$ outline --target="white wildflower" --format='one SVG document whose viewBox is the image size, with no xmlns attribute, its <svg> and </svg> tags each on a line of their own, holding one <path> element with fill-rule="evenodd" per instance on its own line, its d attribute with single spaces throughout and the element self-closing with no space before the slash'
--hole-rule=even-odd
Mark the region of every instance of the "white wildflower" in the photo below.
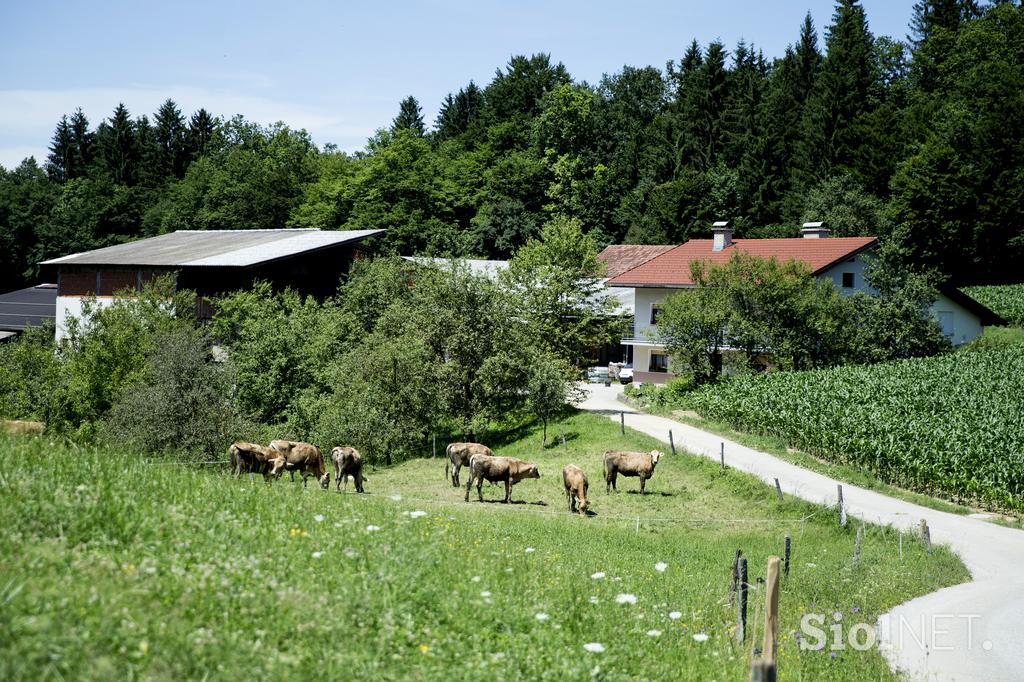
<svg viewBox="0 0 1024 682">
<path fill-rule="evenodd" d="M 474 582 L 480 582 L 481 578 L 481 576 L 477 575 L 473 576 L 472 575 L 471 581 Z"/>
<path fill-rule="evenodd" d="M 402 496 L 397 494 L 389 496 L 391 498 L 390 499 L 397 502 L 402 500 Z"/>
<path fill-rule="evenodd" d="M 412 518 L 419 518 L 427 515 L 426 511 L 419 510 L 413 510 L 415 511 L 410 511 L 402 512 L 406 515 Z"/>
<path fill-rule="evenodd" d="M 596 642 L 592 642 L 583 645 L 583 648 L 587 651 L 593 653 L 600 653 L 605 651 L 605 647 L 600 643 Z"/>
<path fill-rule="evenodd" d="M 708 640 L 708 635 L 704 633 L 697 633 L 692 636 L 694 641 L 699 642 L 704 642 Z"/>
<path fill-rule="evenodd" d="M 312 518 L 318 523 L 323 522 L 323 521 L 325 517 L 321 514 L 317 514 Z"/>
<path fill-rule="evenodd" d="M 531 547 L 526 547 L 525 549 L 525 553 L 531 553 L 535 551 L 535 548 Z"/>
<path fill-rule="evenodd" d="M 323 556 L 323 552 L 321 551 L 316 551 L 312 553 L 312 558 L 317 559 L 321 558 Z"/>
<path fill-rule="evenodd" d="M 381 528 L 378 526 L 371 524 L 366 526 L 366 531 L 369 532 L 379 531 Z"/>
<path fill-rule="evenodd" d="M 635 595 L 626 593 L 621 593 L 616 596 L 616 602 L 620 604 L 637 604 L 637 598 Z"/>
<path fill-rule="evenodd" d="M 589 599 L 590 603 L 594 604 L 598 604 L 600 600 L 597 596 L 591 596 Z"/>
<path fill-rule="evenodd" d="M 545 621 L 549 619 L 549 615 L 545 613 L 541 612 L 540 612 L 536 614 L 535 615 L 535 619 L 541 622 Z"/>
<path fill-rule="evenodd" d="M 676 620 L 680 619 L 682 615 L 681 612 L 677 611 L 673 611 L 668 614 L 670 619 L 675 620 Z"/>
<path fill-rule="evenodd" d="M 813 563 L 806 563 L 806 566 L 809 568 L 816 568 L 817 566 L 817 564 Z"/>
<path fill-rule="evenodd" d="M 652 629 L 646 632 L 647 635 L 651 637 L 658 637 L 662 634 L 662 630 Z"/>
<path fill-rule="evenodd" d="M 668 566 L 668 564 L 664 562 L 659 562 L 655 564 L 655 570 L 659 572 L 665 572 Z"/>
<path fill-rule="evenodd" d="M 590 576 L 591 578 L 596 580 L 605 578 L 606 575 L 605 572 L 600 571 L 594 573 Z"/>
<path fill-rule="evenodd" d="M 490 598 L 493 594 L 489 591 L 480 591 L 480 596 L 484 598 Z"/>
</svg>

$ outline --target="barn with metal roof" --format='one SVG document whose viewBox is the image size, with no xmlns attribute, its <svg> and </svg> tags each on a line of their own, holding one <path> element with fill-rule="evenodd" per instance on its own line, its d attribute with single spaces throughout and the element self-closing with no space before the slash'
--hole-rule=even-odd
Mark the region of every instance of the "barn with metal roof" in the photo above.
<svg viewBox="0 0 1024 682">
<path fill-rule="evenodd" d="M 334 293 L 353 262 L 369 256 L 371 252 L 363 242 L 384 230 L 324 231 L 313 229 L 276 229 L 272 230 L 240 230 L 180 231 L 44 261 L 40 265 L 44 275 L 57 282 L 56 314 L 58 337 L 67 314 L 80 315 L 83 298 L 93 296 L 102 304 L 125 292 L 137 292 L 146 283 L 162 275 L 173 276 L 177 288 L 195 291 L 198 296 L 198 316 L 205 317 L 212 313 L 208 299 L 217 295 L 251 286 L 255 281 L 267 281 L 276 289 L 290 288 L 321 299 Z"/>
</svg>

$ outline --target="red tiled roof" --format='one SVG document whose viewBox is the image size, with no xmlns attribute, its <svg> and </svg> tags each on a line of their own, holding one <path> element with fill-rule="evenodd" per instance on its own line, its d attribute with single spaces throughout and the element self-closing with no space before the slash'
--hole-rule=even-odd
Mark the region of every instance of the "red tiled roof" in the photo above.
<svg viewBox="0 0 1024 682">
<path fill-rule="evenodd" d="M 736 239 L 729 247 L 717 252 L 712 252 L 713 240 L 709 239 L 690 240 L 611 278 L 608 284 L 614 286 L 665 287 L 692 286 L 690 263 L 695 260 L 718 264 L 725 264 L 734 252 L 739 251 L 762 258 L 774 258 L 779 261 L 797 260 L 805 262 L 815 274 L 877 243 L 876 237 L 801 238 L 757 239 Z"/>
<path fill-rule="evenodd" d="M 674 245 L 609 245 L 597 257 L 607 263 L 606 277 L 612 278 L 636 267 L 674 248 Z"/>
</svg>

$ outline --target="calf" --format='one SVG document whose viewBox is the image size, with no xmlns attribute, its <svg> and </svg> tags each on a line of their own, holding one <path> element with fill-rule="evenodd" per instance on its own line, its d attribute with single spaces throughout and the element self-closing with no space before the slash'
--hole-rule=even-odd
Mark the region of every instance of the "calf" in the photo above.
<svg viewBox="0 0 1024 682">
<path fill-rule="evenodd" d="M 237 479 L 244 472 L 249 473 L 251 479 L 254 473 L 260 473 L 268 481 L 273 459 L 277 457 L 277 453 L 269 448 L 258 444 L 247 442 L 235 442 L 229 448 L 229 455 L 232 471 Z"/>
<path fill-rule="evenodd" d="M 330 475 L 327 471 L 321 451 L 316 447 L 307 443 L 282 440 L 275 440 L 270 443 L 270 448 L 275 453 L 270 474 L 279 479 L 281 474 L 286 469 L 290 471 L 301 471 L 303 486 L 305 489 L 308 476 L 315 476 L 319 481 L 322 489 L 328 489 Z"/>
<path fill-rule="evenodd" d="M 616 488 L 616 478 L 618 474 L 631 477 L 636 476 L 640 477 L 640 493 L 644 493 L 646 480 L 652 477 L 656 466 L 663 453 L 655 450 L 649 453 L 614 451 L 605 452 L 604 468 L 606 483 L 606 492 Z"/>
<path fill-rule="evenodd" d="M 589 506 L 587 499 L 588 485 L 588 480 L 584 471 L 575 465 L 569 464 L 563 468 L 563 483 L 568 499 L 568 508 L 570 513 L 576 512 L 578 503 L 578 510 L 579 514 L 585 516 Z"/>
<path fill-rule="evenodd" d="M 475 454 L 471 456 L 469 464 L 470 476 L 466 489 L 465 502 L 469 501 L 470 488 L 476 480 L 479 499 L 482 503 L 482 484 L 485 479 L 494 482 L 503 481 L 505 485 L 505 496 L 504 503 L 511 503 L 511 489 L 513 485 L 523 479 L 540 477 L 537 465 L 513 458 Z"/>
<path fill-rule="evenodd" d="M 448 478 L 449 464 L 452 468 L 452 483 L 453 487 L 459 487 L 460 483 L 459 478 L 459 473 L 462 466 L 469 466 L 471 456 L 478 454 L 490 456 L 494 456 L 493 451 L 488 447 L 479 443 L 463 442 L 453 442 L 448 445 L 446 449 L 446 468 L 445 477 Z"/>
<path fill-rule="evenodd" d="M 363 483 L 367 480 L 362 476 L 363 461 L 361 455 L 355 448 L 346 446 L 338 446 L 332 449 L 331 454 L 336 480 L 336 489 L 340 491 L 343 478 L 347 490 L 348 477 L 351 475 L 355 484 L 356 493 L 363 493 Z"/>
</svg>

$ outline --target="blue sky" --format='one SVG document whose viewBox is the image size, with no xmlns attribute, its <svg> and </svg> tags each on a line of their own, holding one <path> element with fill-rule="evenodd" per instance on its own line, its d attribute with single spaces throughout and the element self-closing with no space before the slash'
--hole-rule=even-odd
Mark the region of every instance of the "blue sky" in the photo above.
<svg viewBox="0 0 1024 682">
<path fill-rule="evenodd" d="M 122 100 L 134 115 L 151 114 L 168 95 L 188 113 L 202 106 L 219 115 L 243 114 L 264 124 L 279 120 L 309 130 L 318 144 L 333 143 L 346 150 L 360 149 L 376 128 L 388 125 L 401 98 L 413 93 L 421 102 L 427 122 L 434 120 L 441 97 L 473 80 L 484 86 L 511 55 L 547 52 L 565 64 L 576 80 L 594 82 L 626 65 L 663 67 L 668 59 L 678 59 L 691 39 L 705 43 L 718 38 L 731 48 L 742 37 L 774 58 L 796 39 L 803 15 L 810 10 L 820 34 L 830 22 L 834 3 L 828 0 L 766 1 L 746 0 L 692 1 L 508 1 L 339 2 L 191 1 L 168 2 L 118 1 L 69 2 L 4 0 L 0 5 L 0 164 L 10 168 L 32 153 L 41 163 L 58 117 L 81 106 L 95 126 Z M 873 34 L 905 37 L 913 0 L 863 0 Z"/>
</svg>

